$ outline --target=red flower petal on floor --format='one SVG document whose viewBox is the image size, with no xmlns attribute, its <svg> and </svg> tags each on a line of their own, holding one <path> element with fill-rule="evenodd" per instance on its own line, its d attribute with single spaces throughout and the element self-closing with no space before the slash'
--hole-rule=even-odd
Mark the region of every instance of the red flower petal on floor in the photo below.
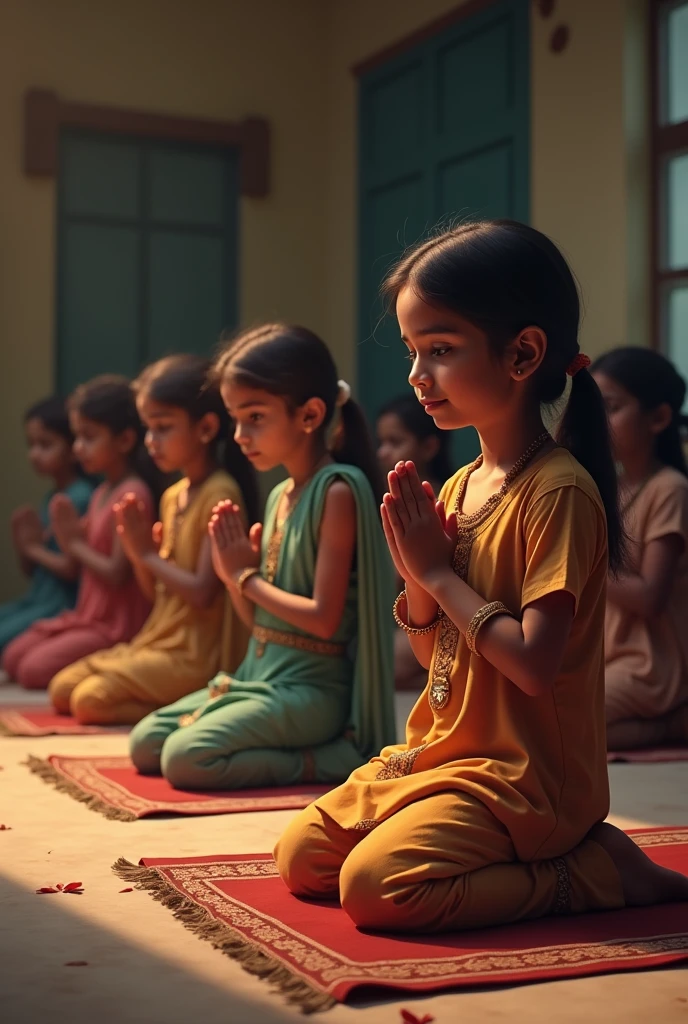
<svg viewBox="0 0 688 1024">
<path fill-rule="evenodd" d="M 413 1012 L 406 1009 L 401 1009 L 401 1016 L 404 1024 L 431 1024 L 435 1018 L 428 1014 L 426 1014 L 421 1017 L 416 1016 Z"/>
<path fill-rule="evenodd" d="M 63 887 L 64 893 L 70 893 L 83 892 L 83 882 L 71 882 Z"/>
<path fill-rule="evenodd" d="M 62 891 L 64 888 L 63 884 L 59 883 L 56 883 L 56 888 L 60 891 Z"/>
<path fill-rule="evenodd" d="M 72 961 L 64 963 L 64 966 L 76 967 L 87 966 L 89 962 L 85 961 Z"/>
<path fill-rule="evenodd" d="M 12 830 L 12 828 L 11 827 L 4 824 L 0 824 L 0 831 Z"/>
<path fill-rule="evenodd" d="M 56 888 L 52 887 L 42 887 L 38 889 L 37 888 L 36 892 L 37 894 L 56 893 L 60 891 Z"/>
<path fill-rule="evenodd" d="M 125 888 L 119 891 L 121 893 L 127 893 L 132 892 L 135 890 L 133 888 L 129 887 L 127 888 Z"/>
</svg>

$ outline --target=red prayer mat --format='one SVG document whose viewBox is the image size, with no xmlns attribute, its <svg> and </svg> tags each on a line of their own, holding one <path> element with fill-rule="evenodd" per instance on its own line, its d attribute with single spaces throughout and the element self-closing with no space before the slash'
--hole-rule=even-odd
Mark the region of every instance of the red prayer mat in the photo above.
<svg viewBox="0 0 688 1024">
<path fill-rule="evenodd" d="M 79 735 L 100 735 L 126 733 L 130 731 L 130 726 L 115 726 L 81 725 L 72 716 L 56 714 L 52 707 L 28 706 L 5 706 L 0 709 L 0 734 L 16 736 Z"/>
<path fill-rule="evenodd" d="M 624 762 L 629 763 L 659 763 L 688 761 L 688 747 L 659 747 L 627 751 L 610 751 L 607 756 L 608 763 Z"/>
<path fill-rule="evenodd" d="M 311 1011 L 326 1008 L 364 986 L 419 992 L 437 991 L 449 988 L 542 981 L 649 968 L 688 959 L 688 903 L 546 919 L 464 933 L 421 936 L 387 936 L 359 931 L 337 903 L 305 900 L 292 896 L 280 879 L 270 854 L 181 858 L 144 858 L 137 867 L 122 859 L 113 866 L 115 873 L 165 903 L 186 926 L 227 954 L 240 960 L 246 969 L 275 983 L 289 1000 Z M 688 827 L 636 830 L 630 833 L 654 861 L 688 874 L 688 831 Z"/>
<path fill-rule="evenodd" d="M 125 821 L 132 821 L 157 814 L 206 815 L 303 808 L 332 787 L 307 785 L 201 793 L 174 790 L 165 778 L 140 775 L 128 757 L 67 757 L 52 755 L 45 760 L 29 756 L 26 763 L 32 771 L 48 782 L 107 817 Z"/>
</svg>

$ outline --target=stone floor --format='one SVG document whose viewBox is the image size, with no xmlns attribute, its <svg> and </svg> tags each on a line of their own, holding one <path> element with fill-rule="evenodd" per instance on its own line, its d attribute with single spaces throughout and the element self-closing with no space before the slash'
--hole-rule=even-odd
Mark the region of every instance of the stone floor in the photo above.
<svg viewBox="0 0 688 1024">
<path fill-rule="evenodd" d="M 265 986 L 184 928 L 145 892 L 119 893 L 123 885 L 109 870 L 119 855 L 136 862 L 141 856 L 194 855 L 269 851 L 293 811 L 123 823 L 105 819 L 43 783 L 20 764 L 28 754 L 125 754 L 126 736 L 96 737 L 0 738 L 0 822 L 13 828 L 0 834 L 0 1020 L 9 1024 L 27 1024 L 52 1017 L 73 1024 L 188 1024 L 189 1019 L 211 1024 L 275 1024 L 304 1018 Z M 330 1024 L 384 1024 L 400 1021 L 400 1006 L 432 1014 L 438 1024 L 460 1020 L 462 1024 L 507 1021 L 511 1024 L 558 1024 L 660 1021 L 664 1024 L 688 1023 L 688 968 L 615 975 L 516 987 L 339 1006 L 321 1017 Z M 611 766 L 612 820 L 626 827 L 661 824 L 688 824 L 688 764 Z M 86 890 L 79 898 L 38 898 L 33 891 L 41 885 L 81 880 Z M 15 687 L 0 688 L 0 703 L 18 702 Z M 86 959 L 88 967 L 67 968 L 65 962 Z"/>
</svg>

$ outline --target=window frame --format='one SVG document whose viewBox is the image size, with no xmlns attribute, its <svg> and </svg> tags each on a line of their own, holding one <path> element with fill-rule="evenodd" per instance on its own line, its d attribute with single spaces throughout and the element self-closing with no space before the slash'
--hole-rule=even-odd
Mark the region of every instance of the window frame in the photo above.
<svg viewBox="0 0 688 1024">
<path fill-rule="evenodd" d="M 667 64 L 664 30 L 664 24 L 669 11 L 684 4 L 686 0 L 650 0 L 650 34 L 651 163 L 652 267 L 651 298 L 652 313 L 651 343 L 654 348 L 669 354 L 668 323 L 667 325 L 668 299 L 673 284 L 684 282 L 688 287 L 688 265 L 679 269 L 670 269 L 664 266 L 666 218 L 668 200 L 667 189 L 667 165 L 672 157 L 688 154 L 688 119 L 672 124 L 663 122 L 664 80 Z"/>
</svg>

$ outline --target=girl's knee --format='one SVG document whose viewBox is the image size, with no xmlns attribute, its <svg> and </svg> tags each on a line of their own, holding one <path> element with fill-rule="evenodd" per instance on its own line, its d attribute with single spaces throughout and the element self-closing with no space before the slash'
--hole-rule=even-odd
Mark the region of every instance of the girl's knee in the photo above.
<svg viewBox="0 0 688 1024">
<path fill-rule="evenodd" d="M 203 758 L 208 756 L 208 751 L 204 751 L 194 748 L 183 726 L 171 734 L 163 743 L 160 758 L 160 768 L 163 775 L 173 788 L 183 790 L 200 790 L 207 788 L 209 780 L 207 769 L 203 765 Z"/>
<path fill-rule="evenodd" d="M 329 887 L 323 885 L 318 866 L 319 848 L 322 842 L 322 831 L 318 823 L 319 812 L 312 806 L 305 809 L 289 824 L 280 837 L 274 849 L 273 854 L 279 874 L 288 889 L 295 895 L 315 898 L 329 892 Z"/>
<path fill-rule="evenodd" d="M 71 714 L 79 724 L 87 725 L 108 724 L 110 720 L 108 713 L 111 703 L 102 692 L 102 687 L 98 686 L 99 677 L 90 677 L 73 688 L 69 702 L 69 710 Z"/>
<path fill-rule="evenodd" d="M 134 726 L 129 736 L 129 751 L 131 760 L 140 774 L 159 775 L 161 771 L 161 750 L 164 738 L 158 735 L 155 728 L 155 713 L 147 716 Z"/>
<path fill-rule="evenodd" d="M 38 656 L 26 655 L 19 663 L 14 676 L 14 680 L 21 686 L 26 689 L 37 690 L 46 690 L 49 684 L 52 676 L 50 670 L 46 671 L 45 663 L 38 652 Z"/>
<path fill-rule="evenodd" d="M 67 674 L 66 670 L 64 670 L 53 677 L 48 686 L 48 694 L 52 704 L 58 714 L 70 714 L 70 702 L 72 694 L 75 688 L 75 684 Z"/>
<path fill-rule="evenodd" d="M 396 930 L 403 927 L 407 913 L 403 905 L 398 902 L 388 888 L 389 870 L 384 857 L 371 857 L 369 851 L 362 851 L 360 846 L 354 849 L 344 862 L 340 874 L 340 900 L 343 908 L 357 927 L 375 930 Z"/>
</svg>

